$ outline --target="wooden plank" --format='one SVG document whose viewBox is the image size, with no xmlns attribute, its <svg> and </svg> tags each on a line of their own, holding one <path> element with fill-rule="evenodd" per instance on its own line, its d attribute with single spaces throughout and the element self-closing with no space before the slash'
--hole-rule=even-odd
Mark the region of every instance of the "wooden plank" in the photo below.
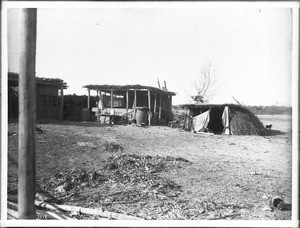
<svg viewBox="0 0 300 228">
<path fill-rule="evenodd" d="M 18 219 L 19 216 L 17 211 L 12 209 L 7 209 L 8 219 Z"/>
<path fill-rule="evenodd" d="M 20 48 L 19 91 L 19 136 L 18 181 L 18 196 L 19 200 L 18 211 L 18 219 L 34 219 L 36 215 L 34 202 L 35 196 L 36 169 L 35 164 L 35 136 L 36 106 L 36 90 L 35 65 L 36 43 L 36 27 L 37 9 L 31 8 L 24 9 L 21 9 L 21 43 Z"/>
<path fill-rule="evenodd" d="M 42 201 L 36 200 L 34 202 L 36 207 L 41 208 L 45 210 L 50 210 L 58 212 L 79 212 L 84 214 L 93 215 L 99 215 L 97 216 L 108 218 L 122 220 L 142 220 L 144 219 L 138 217 L 107 211 L 105 211 L 101 209 L 96 209 L 84 208 L 76 206 L 64 205 L 60 205 L 52 203 L 47 203 Z M 14 204 L 14 202 L 17 202 L 17 199 L 13 197 L 9 196 L 8 197 L 8 205 L 10 208 L 15 210 L 17 208 L 17 204 Z"/>
<path fill-rule="evenodd" d="M 72 212 L 76 211 L 84 214 L 93 215 L 97 215 L 103 217 L 121 220 L 142 220 L 144 219 L 133 216 L 122 214 L 96 209 L 84 208 L 76 206 L 62 205 L 53 204 L 45 203 L 41 201 L 37 201 L 36 199 L 36 204 L 42 207 L 53 210 L 61 210 L 65 211 Z"/>
<path fill-rule="evenodd" d="M 36 215 L 37 219 L 54 220 L 78 220 L 76 219 L 71 217 L 65 213 L 61 212 L 63 211 L 59 211 L 54 207 L 51 209 L 57 211 L 55 212 L 49 211 L 36 209 Z M 10 202 L 8 200 L 8 207 L 7 212 L 11 217 L 11 219 L 17 219 L 18 217 L 18 212 L 17 210 L 18 208 L 16 203 Z"/>
</svg>

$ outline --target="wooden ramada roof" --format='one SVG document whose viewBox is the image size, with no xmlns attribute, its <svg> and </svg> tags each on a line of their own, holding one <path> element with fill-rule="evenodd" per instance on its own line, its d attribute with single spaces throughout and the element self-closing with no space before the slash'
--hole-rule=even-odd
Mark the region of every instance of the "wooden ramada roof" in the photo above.
<svg viewBox="0 0 300 228">
<path fill-rule="evenodd" d="M 162 90 L 155 87 L 139 85 L 140 84 L 135 84 L 137 85 L 86 85 L 82 87 L 85 88 L 92 90 L 97 90 L 105 92 L 109 92 L 111 90 L 118 91 L 137 90 L 147 90 L 154 91 L 154 92 L 167 94 L 172 96 L 176 95 L 176 93 L 169 91 Z"/>
<path fill-rule="evenodd" d="M 68 88 L 68 86 L 66 82 L 63 82 L 63 80 L 58 78 L 48 78 L 36 77 L 36 83 L 39 84 L 49 85 L 50 86 L 60 88 L 61 84 L 62 83 L 63 83 L 63 87 L 64 89 Z M 12 72 L 8 72 L 8 79 L 9 83 L 14 83 L 14 86 L 18 86 L 19 74 Z"/>
</svg>

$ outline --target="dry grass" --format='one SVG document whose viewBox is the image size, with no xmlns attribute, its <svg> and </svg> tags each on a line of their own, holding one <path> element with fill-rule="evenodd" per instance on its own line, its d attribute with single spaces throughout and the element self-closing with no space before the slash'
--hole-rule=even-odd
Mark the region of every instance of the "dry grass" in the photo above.
<svg viewBox="0 0 300 228">
<path fill-rule="evenodd" d="M 234 135 L 261 135 L 266 134 L 265 129 L 263 125 L 259 119 L 249 111 L 247 110 L 239 110 L 231 109 L 230 112 L 230 123 L 231 129 Z"/>
</svg>

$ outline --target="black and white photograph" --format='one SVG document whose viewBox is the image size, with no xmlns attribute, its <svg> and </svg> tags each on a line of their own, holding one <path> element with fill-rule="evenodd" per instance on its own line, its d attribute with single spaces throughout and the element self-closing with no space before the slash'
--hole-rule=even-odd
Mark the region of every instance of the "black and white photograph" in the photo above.
<svg viewBox="0 0 300 228">
<path fill-rule="evenodd" d="M 299 2 L 191 2 L 187 1 L 87 2 L 19 2 L 1 2 L 1 48 L 1 226 L 133 226 L 265 226 L 298 227 L 298 164 L 298 98 Z"/>
</svg>

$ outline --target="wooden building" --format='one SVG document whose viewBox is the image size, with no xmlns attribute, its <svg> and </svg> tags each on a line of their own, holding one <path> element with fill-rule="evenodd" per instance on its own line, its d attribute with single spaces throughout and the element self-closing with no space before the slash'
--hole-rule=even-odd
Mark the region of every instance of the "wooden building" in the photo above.
<svg viewBox="0 0 300 228">
<path fill-rule="evenodd" d="M 62 120 L 63 116 L 63 90 L 67 88 L 67 84 L 60 79 L 40 78 L 36 76 L 36 109 L 37 119 L 58 119 Z M 15 73 L 9 72 L 8 75 L 8 118 L 18 118 L 18 103 L 19 101 L 18 96 L 19 86 L 18 88 L 19 75 Z"/>
<path fill-rule="evenodd" d="M 97 92 L 97 96 L 101 97 L 103 103 L 104 109 L 100 112 L 105 115 L 124 116 L 129 117 L 129 120 L 137 118 L 136 115 L 137 111 L 142 109 L 147 110 L 147 119 L 146 124 L 150 126 L 151 125 L 163 125 L 168 124 L 172 117 L 172 97 L 176 94 L 173 92 L 159 89 L 154 87 L 138 85 L 126 85 L 122 86 L 118 85 L 87 85 L 83 87 L 88 89 L 88 95 L 87 108 L 91 110 L 96 111 L 98 107 L 90 107 L 90 91 L 93 90 Z"/>
</svg>

